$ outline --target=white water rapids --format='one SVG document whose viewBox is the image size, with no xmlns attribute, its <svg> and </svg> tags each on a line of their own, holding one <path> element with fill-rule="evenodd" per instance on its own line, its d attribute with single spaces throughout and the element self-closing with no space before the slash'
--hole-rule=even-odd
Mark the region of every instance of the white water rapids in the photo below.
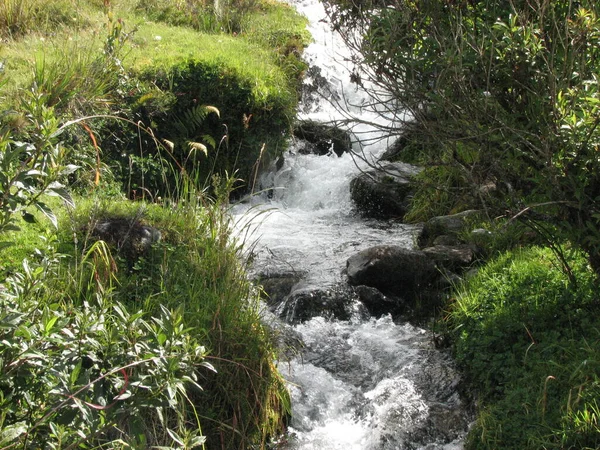
<svg viewBox="0 0 600 450">
<path fill-rule="evenodd" d="M 388 315 L 378 319 L 366 317 L 358 313 L 349 320 L 334 320 L 317 317 L 293 326 L 293 333 L 303 342 L 304 348 L 290 363 L 280 363 L 280 370 L 289 382 L 293 409 L 290 430 L 283 448 L 309 450 L 462 449 L 461 440 L 468 422 L 457 390 L 458 376 L 449 357 L 433 348 L 430 334 L 425 330 L 406 323 L 395 323 Z M 253 242 L 253 269 L 256 274 L 291 272 L 300 275 L 295 290 L 324 292 L 346 283 L 342 272 L 348 258 L 363 249 L 382 244 L 413 246 L 416 230 L 413 226 L 364 220 L 354 214 L 349 191 L 349 182 L 368 163 L 350 154 L 323 156 L 297 154 L 293 144 L 281 167 L 263 176 L 262 188 L 271 189 L 271 195 L 254 196 L 249 202 L 235 206 L 233 212 L 246 242 Z M 369 122 L 389 124 L 390 120 L 362 106 L 370 100 L 350 82 L 351 65 L 345 62 L 350 56 L 339 36 L 331 31 L 322 5 L 316 0 L 303 0 L 293 4 L 309 18 L 314 43 L 305 50 L 305 57 L 310 66 L 320 68 L 320 75 L 312 69 L 305 82 L 310 86 L 318 76 L 328 82 L 314 96 L 306 95 L 300 109 L 299 118 L 327 122 L 354 114 Z M 372 165 L 390 143 L 386 139 L 356 147 Z M 352 130 L 360 140 L 375 136 L 380 132 L 361 124 Z"/>
</svg>

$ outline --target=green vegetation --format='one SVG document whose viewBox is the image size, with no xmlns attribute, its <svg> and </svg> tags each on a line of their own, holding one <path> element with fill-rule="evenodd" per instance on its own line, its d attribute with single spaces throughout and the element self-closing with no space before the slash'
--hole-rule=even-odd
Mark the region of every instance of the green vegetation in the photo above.
<svg viewBox="0 0 600 450">
<path fill-rule="evenodd" d="M 207 180 L 214 174 L 238 173 L 242 186 L 249 186 L 258 169 L 285 149 L 297 100 L 298 83 L 305 68 L 299 57 L 309 38 L 305 28 L 306 21 L 286 5 L 268 1 L 219 3 L 220 12 L 215 12 L 214 6 L 193 2 L 105 2 L 59 0 L 48 2 L 37 2 L 26 12 L 15 2 L 7 2 L 0 12 L 0 20 L 11 24 L 15 32 L 6 31 L 6 40 L 0 48 L 6 84 L 0 104 L 5 110 L 19 110 L 23 92 L 35 84 L 40 94 L 47 96 L 46 105 L 55 107 L 63 118 L 102 115 L 113 115 L 129 120 L 131 125 L 105 118 L 90 119 L 89 124 L 97 135 L 104 155 L 102 159 L 125 188 L 149 191 L 152 196 L 165 195 L 171 180 L 165 180 L 163 168 L 170 174 L 185 169 Z M 222 116 L 199 121 L 197 109 L 206 105 L 217 107 Z M 206 156 L 189 157 L 195 142 L 211 150 Z M 48 22 L 45 18 L 53 14 L 53 7 L 69 17 L 67 21 Z M 225 13 L 237 15 L 235 30 L 230 27 Z M 152 135 L 140 134 L 136 124 L 152 128 Z M 85 132 L 78 130 L 78 140 L 89 142 Z M 215 24 L 208 28 L 198 25 L 206 19 Z M 180 168 L 173 158 L 188 164 Z M 169 141 L 169 149 L 162 148 L 163 140 Z"/>
<path fill-rule="evenodd" d="M 303 20 L 287 5 L 268 2 L 230 2 L 219 6 L 189 2 L 145 2 L 65 0 L 19 2 L 10 0 L 0 3 L 0 378 L 0 443 L 2 448 L 265 448 L 282 432 L 290 400 L 274 363 L 276 356 L 271 333 L 261 322 L 258 288 L 248 281 L 240 243 L 232 235 L 227 203 L 239 180 L 232 174 L 255 175 L 260 159 L 281 150 L 296 103 L 296 88 L 303 66 L 298 57 L 307 39 Z"/>
<path fill-rule="evenodd" d="M 263 448 L 270 438 L 280 434 L 290 407 L 286 389 L 273 363 L 275 355 L 270 333 L 260 321 L 259 293 L 246 278 L 239 247 L 231 242 L 229 216 L 222 203 L 198 204 L 195 192 L 189 192 L 189 198 L 175 206 L 161 206 L 108 198 L 77 199 L 77 208 L 61 212 L 59 233 L 31 224 L 46 236 L 45 241 L 26 241 L 19 251 L 33 254 L 23 262 L 4 259 L 4 270 L 9 272 L 2 297 L 2 332 L 0 382 L 2 389 L 2 444 L 34 449 L 45 443 L 61 448 L 110 444 L 111 448 L 149 448 L 158 444 L 175 448 L 194 448 L 193 442 L 212 448 L 242 448 L 253 444 Z M 142 224 L 160 229 L 161 239 L 145 249 L 122 241 Z M 105 221 L 117 224 L 112 236 L 104 234 L 101 241 L 94 230 Z"/>
<path fill-rule="evenodd" d="M 600 396 L 600 304 L 597 294 L 597 284 L 583 257 L 577 254 L 569 258 L 577 278 L 577 286 L 572 285 L 549 249 L 532 247 L 521 251 L 506 252 L 486 265 L 469 281 L 457 289 L 448 322 L 455 340 L 456 358 L 477 390 L 479 416 L 470 436 L 469 448 L 486 449 L 566 449 L 596 449 L 600 444 L 599 400 Z"/>
<path fill-rule="evenodd" d="M 489 242 L 482 242 L 484 256 L 498 258 L 480 268 L 479 274 L 455 291 L 456 302 L 448 305 L 450 327 L 457 356 L 470 378 L 478 407 L 478 423 L 469 436 L 468 448 L 599 448 L 600 440 L 598 400 L 599 358 L 600 209 L 600 158 L 599 95 L 600 7 L 593 1 L 446 1 L 438 0 L 353 2 L 344 0 L 328 0 L 328 10 L 333 22 L 364 59 L 356 64 L 356 81 L 369 80 L 392 94 L 389 101 L 380 97 L 381 109 L 406 111 L 410 118 L 397 132 L 404 145 L 397 158 L 424 166 L 407 219 L 420 222 L 435 216 L 476 208 L 484 219 L 473 226 L 493 231 Z M 361 41 L 354 38 L 357 31 L 364 37 Z M 466 232 L 463 241 L 473 239 Z"/>
</svg>

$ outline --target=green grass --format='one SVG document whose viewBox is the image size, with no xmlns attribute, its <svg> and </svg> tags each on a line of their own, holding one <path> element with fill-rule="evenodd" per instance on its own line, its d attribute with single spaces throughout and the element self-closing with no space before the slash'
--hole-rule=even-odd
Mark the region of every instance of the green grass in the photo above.
<svg viewBox="0 0 600 450">
<path fill-rule="evenodd" d="M 569 257 L 577 279 L 577 286 L 572 285 L 549 249 L 531 248 L 520 251 L 507 252 L 484 266 L 474 278 L 458 289 L 450 311 L 449 322 L 454 330 L 456 358 L 465 370 L 478 401 L 478 419 L 469 436 L 469 449 L 527 449 L 598 448 L 600 437 L 596 400 L 600 394 L 600 303 L 597 284 L 584 258 L 578 255 Z"/>
<path fill-rule="evenodd" d="M 210 62 L 215 61 L 226 62 L 228 66 L 252 79 L 257 91 L 257 96 L 265 95 L 268 86 L 274 84 L 273 90 L 281 90 L 283 81 L 281 71 L 277 66 L 276 52 L 279 47 L 297 46 L 299 52 L 309 38 L 305 30 L 306 22 L 287 5 L 270 3 L 251 9 L 244 17 L 244 29 L 248 31 L 235 37 L 219 31 L 207 33 L 198 31 L 186 26 L 175 26 L 171 23 L 150 21 L 143 12 L 149 10 L 137 10 L 128 2 L 112 2 L 112 25 L 98 2 L 79 0 L 58 0 L 51 2 L 28 0 L 31 11 L 58 8 L 72 19 L 73 23 L 84 22 L 84 26 L 76 27 L 67 21 L 66 26 L 55 25 L 51 27 L 42 26 L 45 19 L 41 12 L 32 15 L 22 26 L 24 32 L 14 35 L 0 46 L 0 57 L 5 61 L 9 90 L 28 87 L 35 62 L 40 58 L 52 63 L 65 56 L 65 45 L 69 45 L 68 52 L 69 57 L 88 57 L 96 51 L 99 55 L 110 27 L 115 24 L 117 19 L 122 19 L 123 29 L 133 46 L 121 55 L 129 68 L 136 70 L 150 66 L 168 67 L 191 58 L 197 58 Z M 0 24 L 2 20 L 2 12 L 0 8 Z M 11 1 L 5 4 L 19 3 Z M 294 38 L 290 43 L 290 36 Z"/>
<path fill-rule="evenodd" d="M 32 423 L 49 413 L 43 420 L 52 426 L 71 426 L 73 435 L 65 436 L 65 442 L 73 442 L 78 429 L 86 442 L 99 444 L 117 437 L 131 445 L 146 446 L 172 444 L 164 425 L 155 414 L 158 403 L 143 396 L 151 392 L 156 400 L 166 394 L 167 380 L 154 379 L 153 370 L 164 370 L 177 394 L 163 414 L 173 422 L 168 428 L 180 436 L 197 430 L 207 439 L 205 448 L 265 448 L 269 440 L 282 432 L 290 406 L 287 391 L 274 363 L 276 356 L 271 334 L 261 322 L 258 290 L 248 281 L 240 247 L 230 235 L 230 218 L 224 205 L 192 191 L 177 204 L 159 205 L 128 201 L 120 198 L 92 195 L 76 199 L 76 209 L 68 210 L 52 205 L 60 213 L 58 234 L 41 219 L 38 225 L 24 225 L 20 233 L 3 237 L 16 240 L 17 245 L 0 251 L 0 262 L 18 280 L 5 279 L 4 284 L 13 293 L 13 286 L 24 286 L 17 297 L 0 296 L 4 309 L 0 319 L 10 321 L 12 307 L 25 314 L 35 305 L 42 311 L 50 307 L 64 328 L 70 330 L 77 326 L 72 320 L 87 320 L 91 329 L 75 341 L 61 339 L 50 331 L 26 342 L 40 349 L 52 344 L 56 350 L 47 354 L 43 363 L 34 367 L 23 366 L 23 376 L 38 379 L 38 384 L 15 382 L 10 385 L 21 391 L 37 388 L 40 397 L 31 398 L 26 407 L 20 407 L 8 398 L 1 400 L 7 414 L 0 422 L 0 434 L 18 422 L 21 413 L 36 407 L 41 415 L 30 413 Z M 181 342 L 165 368 L 150 368 L 148 375 L 141 367 L 130 375 L 131 380 L 147 385 L 147 391 L 132 390 L 130 399 L 115 410 L 116 417 L 108 413 L 96 436 L 89 430 L 102 416 L 81 404 L 81 413 L 65 422 L 63 417 L 71 402 L 64 404 L 50 390 L 54 387 L 51 367 L 60 367 L 62 377 L 76 380 L 77 358 L 69 359 L 64 367 L 59 359 L 75 351 L 73 345 L 83 348 L 91 362 L 85 373 L 92 378 L 113 367 L 141 364 L 170 341 L 166 337 L 174 331 Z M 150 249 L 139 253 L 121 252 L 114 245 L 100 246 L 90 230 L 102 218 L 128 218 L 159 228 L 162 239 Z M 8 345 L 21 345 L 23 327 L 37 327 L 39 319 L 32 313 L 32 321 L 12 330 L 7 326 L 1 332 L 6 361 L 13 361 Z M 31 434 L 31 439 L 55 441 L 45 426 Z M 12 392 L 6 383 L 14 374 L 10 366 L 1 366 L 0 383 Z M 34 248 L 40 249 L 23 271 L 20 259 L 32 253 Z M 153 338 L 144 335 L 150 323 L 162 327 Z M 193 376 L 200 389 L 177 377 L 184 376 Z M 136 349 L 148 340 L 152 348 L 140 354 Z M 50 240 L 45 242 L 35 238 L 42 230 Z M 91 391 L 86 401 L 96 404 L 99 400 Z M 105 367 L 95 362 L 101 357 L 112 366 Z M 39 403 L 45 395 L 51 410 Z M 217 372 L 201 366 L 208 362 Z M 141 412 L 138 417 L 128 415 L 133 411 Z M 131 351 L 122 349 L 123 345 L 133 346 Z M 23 435 L 16 440 L 24 444 Z"/>
<path fill-rule="evenodd" d="M 274 3 L 236 4 L 237 34 L 222 32 L 218 25 L 205 34 L 192 24 L 150 20 L 150 14 L 128 1 L 72 0 L 22 2 L 29 10 L 1 9 L 20 6 L 11 0 L 0 6 L 0 19 L 14 24 L 0 43 L 0 59 L 4 63 L 0 108 L 12 111 L 0 116 L 0 135 L 7 150 L 15 139 L 36 144 L 24 147 L 31 154 L 41 148 L 63 152 L 51 175 L 77 193 L 74 211 L 44 199 L 54 212 L 60 211 L 58 232 L 37 212 L 38 224 L 15 222 L 21 229 L 4 233 L 1 238 L 16 245 L 0 248 L 0 353 L 0 444 L 32 448 L 40 444 L 69 448 L 85 445 L 106 448 L 141 448 L 185 442 L 188 448 L 267 448 L 270 439 L 280 433 L 289 410 L 289 396 L 275 366 L 276 356 L 271 334 L 261 323 L 258 288 L 249 283 L 239 244 L 233 241 L 225 204 L 233 186 L 230 177 L 213 183 L 212 199 L 204 192 L 215 171 L 191 183 L 189 174 L 200 173 L 195 165 L 184 174 L 164 148 L 157 148 L 150 133 L 128 125 L 139 120 L 161 127 L 168 138 L 176 129 L 174 118 L 191 118 L 185 134 L 175 145 L 187 152 L 186 140 L 205 139 L 204 118 L 222 134 L 223 125 L 215 113 L 208 117 L 186 114 L 197 107 L 186 93 L 191 79 L 201 100 L 207 85 L 226 105 L 214 104 L 228 121 L 232 151 L 224 157 L 255 162 L 254 156 L 242 148 L 242 142 L 257 152 L 263 142 L 261 133 L 248 145 L 253 130 L 285 130 L 296 101 L 296 84 L 303 68 L 297 57 L 307 38 L 303 21 L 287 6 Z M 131 218 L 160 229 L 162 239 L 146 252 L 130 248 L 124 252 L 93 238 L 93 223 L 104 217 Z M 13 209 L 5 202 L 2 215 L 13 219 L 43 187 L 26 177 L 42 176 L 35 171 L 25 172 L 39 158 L 24 158 L 9 167 L 28 183 L 6 174 L 11 192 L 24 198 Z M 53 133 L 66 121 L 97 113 L 113 116 L 86 120 L 99 147 L 83 123 L 70 124 L 59 136 Z M 130 195 L 134 189 L 158 203 L 130 202 L 117 192 L 124 185 Z M 199 158 L 199 165 L 217 167 L 218 148 L 210 147 L 207 160 Z M 165 186 L 162 199 L 146 190 L 152 178 Z M 253 115 L 249 130 L 241 125 L 242 112 Z M 69 163 L 81 166 L 74 174 L 60 175 Z"/>
<path fill-rule="evenodd" d="M 174 142 L 176 147 L 175 159 L 180 163 L 188 159 L 188 142 L 214 143 L 206 161 L 201 164 L 202 176 L 209 180 L 214 172 L 221 174 L 237 172 L 247 183 L 257 164 L 266 164 L 285 149 L 298 97 L 298 84 L 305 66 L 299 57 L 309 38 L 305 30 L 306 21 L 286 5 L 273 2 L 234 2 L 222 7 L 239 18 L 238 32 L 219 26 L 206 30 L 191 23 L 205 13 L 212 17 L 215 13 L 201 8 L 195 12 L 182 3 L 160 2 L 137 4 L 113 0 L 107 10 L 98 2 L 83 0 L 74 3 L 65 1 L 74 14 L 87 24 L 84 28 L 60 24 L 50 29 L 41 26 L 13 36 L 0 45 L 0 59 L 4 64 L 4 85 L 0 94 L 0 110 L 19 110 L 27 91 L 34 87 L 45 96 L 47 104 L 56 108 L 58 114 L 66 119 L 98 114 L 119 116 L 151 127 L 157 137 Z M 116 125 L 112 119 L 100 119 L 89 124 L 97 131 L 106 164 L 112 168 L 124 187 L 144 184 L 155 195 L 164 195 L 164 188 L 159 172 L 148 174 L 143 181 L 136 166 L 133 182 L 130 155 L 136 155 L 133 165 L 157 166 L 160 152 L 151 136 L 140 136 L 134 126 Z M 217 107 L 222 112 L 221 121 L 173 124 L 193 113 L 197 102 Z M 175 8 L 185 16 L 183 21 L 157 15 L 162 8 Z M 18 115 L 9 124 L 16 134 L 20 133 Z M 88 153 L 92 153 L 88 139 L 80 132 L 77 139 L 86 143 Z M 215 151 L 218 142 L 226 142 L 219 151 Z M 43 9 L 45 3 L 36 0 L 36 5 Z M 149 179 L 160 180 L 148 185 Z M 198 168 L 189 166 L 189 172 Z M 40 14 L 31 20 L 41 19 Z"/>
<path fill-rule="evenodd" d="M 188 28 L 177 28 L 158 23 L 140 25 L 132 41 L 132 49 L 125 60 L 126 67 L 136 72 L 152 72 L 167 71 L 185 61 L 197 61 L 222 67 L 222 71 L 236 73 L 239 78 L 251 86 L 253 96 L 257 104 L 268 105 L 271 97 L 283 95 L 288 91 L 287 78 L 275 61 L 272 53 L 265 48 L 242 39 L 226 35 L 214 35 L 202 34 Z"/>
</svg>

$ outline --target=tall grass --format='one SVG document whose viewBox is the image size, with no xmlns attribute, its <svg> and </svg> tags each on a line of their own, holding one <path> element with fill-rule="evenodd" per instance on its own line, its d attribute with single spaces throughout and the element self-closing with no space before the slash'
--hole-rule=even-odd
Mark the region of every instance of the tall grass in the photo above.
<svg viewBox="0 0 600 450">
<path fill-rule="evenodd" d="M 128 255 L 118 256 L 118 285 L 113 292 L 113 298 L 134 311 L 140 310 L 150 317 L 164 309 L 180 311 L 183 325 L 193 339 L 203 343 L 207 350 L 206 359 L 217 371 L 201 371 L 199 382 L 203 389 L 188 394 L 202 425 L 202 430 L 208 441 L 208 448 L 244 448 L 252 444 L 263 447 L 283 430 L 285 417 L 289 410 L 287 392 L 274 364 L 276 355 L 270 332 L 262 325 L 258 290 L 248 281 L 239 246 L 231 238 L 230 217 L 224 204 L 228 194 L 214 202 L 187 186 L 179 190 L 185 193 L 176 205 L 166 206 L 130 204 L 111 205 L 96 203 L 81 205 L 74 222 L 78 230 L 88 230 L 101 218 L 134 217 L 161 230 L 162 238 L 150 251 L 132 261 Z M 86 236 L 82 236 L 79 242 L 87 242 Z"/>
<path fill-rule="evenodd" d="M 66 25 L 73 27 L 85 26 L 85 22 L 79 14 L 79 8 L 78 7 L 81 2 L 77 0 L 3 0 L 0 4 L 0 37 L 4 38 L 17 39 L 30 32 L 34 31 L 44 33 L 48 33 Z"/>
</svg>

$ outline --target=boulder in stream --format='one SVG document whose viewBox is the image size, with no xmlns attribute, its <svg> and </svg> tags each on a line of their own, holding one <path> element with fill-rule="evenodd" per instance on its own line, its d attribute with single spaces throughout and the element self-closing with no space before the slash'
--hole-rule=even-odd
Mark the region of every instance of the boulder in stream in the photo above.
<svg viewBox="0 0 600 450">
<path fill-rule="evenodd" d="M 358 298 L 368 311 L 371 316 L 378 317 L 388 314 L 395 316 L 406 311 L 406 307 L 404 300 L 396 296 L 390 295 L 386 295 L 377 289 L 373 287 L 363 285 L 355 286 L 355 291 L 358 296 Z"/>
<path fill-rule="evenodd" d="M 366 249 L 349 258 L 347 262 L 346 272 L 351 285 L 363 285 L 376 288 L 384 293 L 402 297 L 410 296 L 434 282 L 439 274 L 435 264 L 423 251 L 413 250 L 398 246 L 381 245 Z"/>
<path fill-rule="evenodd" d="M 414 192 L 414 178 L 422 169 L 411 164 L 399 162 L 384 162 L 378 167 L 363 172 L 351 181 L 350 188 L 352 199 L 360 213 L 366 216 L 381 218 L 396 218 L 401 219 L 406 213 L 409 206 L 409 202 Z"/>
<path fill-rule="evenodd" d="M 287 323 L 292 324 L 302 323 L 315 317 L 322 317 L 329 319 L 348 320 L 358 315 L 362 317 L 368 317 L 362 306 L 357 300 L 356 295 L 349 287 L 340 286 L 327 289 L 321 289 L 310 287 L 300 287 L 291 292 L 275 310 L 276 314 Z"/>
<path fill-rule="evenodd" d="M 309 154 L 326 155 L 332 152 L 339 156 L 346 152 L 351 151 L 352 145 L 350 135 L 348 132 L 336 126 L 310 120 L 306 120 L 298 123 L 294 129 L 293 133 L 295 137 L 305 141 L 305 145 L 299 148 L 299 152 L 303 154 Z"/>
<path fill-rule="evenodd" d="M 286 271 L 270 272 L 266 271 L 255 276 L 256 282 L 261 285 L 267 305 L 272 307 L 280 304 L 284 299 L 300 281 L 305 274 L 303 272 L 291 271 Z"/>
</svg>

